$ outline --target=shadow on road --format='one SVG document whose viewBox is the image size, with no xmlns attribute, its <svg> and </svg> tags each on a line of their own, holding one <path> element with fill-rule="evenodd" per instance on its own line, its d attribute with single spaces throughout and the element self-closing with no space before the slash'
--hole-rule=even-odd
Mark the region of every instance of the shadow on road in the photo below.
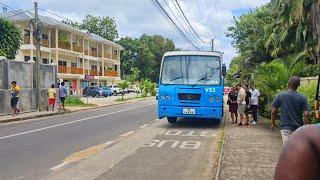
<svg viewBox="0 0 320 180">
<path fill-rule="evenodd" d="M 219 128 L 219 123 L 215 122 L 217 121 L 206 119 L 192 119 L 180 118 L 180 120 L 179 118 L 175 124 L 169 124 L 169 123 L 162 125 L 163 128 L 167 128 L 168 129 L 172 128 L 177 129 L 177 128 L 186 129 L 215 129 Z M 163 121 L 166 121 L 164 118 Z"/>
</svg>

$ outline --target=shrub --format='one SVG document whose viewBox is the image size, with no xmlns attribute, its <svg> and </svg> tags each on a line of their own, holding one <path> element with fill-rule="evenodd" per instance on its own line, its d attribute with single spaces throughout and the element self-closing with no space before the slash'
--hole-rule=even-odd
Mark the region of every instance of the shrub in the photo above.
<svg viewBox="0 0 320 180">
<path fill-rule="evenodd" d="M 1 18 L 0 19 L 0 56 L 4 56 L 10 59 L 14 59 L 18 49 L 19 49 L 21 41 L 22 41 L 22 34 L 19 28 L 14 25 L 13 23 Z"/>
<path fill-rule="evenodd" d="M 79 96 L 67 96 L 66 101 L 65 99 L 65 104 L 68 105 L 83 105 L 84 103 L 80 98 Z"/>
<path fill-rule="evenodd" d="M 311 121 L 313 123 L 318 123 L 320 122 L 319 120 L 315 120 L 314 117 L 314 100 L 316 92 L 317 83 L 316 82 L 312 82 L 308 85 L 301 86 L 298 88 L 298 92 L 299 92 L 306 96 L 309 104 L 310 109 Z"/>
</svg>

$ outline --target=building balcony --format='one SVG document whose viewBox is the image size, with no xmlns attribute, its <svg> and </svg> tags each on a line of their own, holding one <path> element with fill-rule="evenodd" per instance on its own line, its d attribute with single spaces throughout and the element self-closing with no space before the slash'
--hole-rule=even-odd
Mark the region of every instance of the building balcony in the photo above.
<svg viewBox="0 0 320 180">
<path fill-rule="evenodd" d="M 84 54 L 87 55 L 89 55 L 89 51 L 88 50 L 84 50 Z"/>
<path fill-rule="evenodd" d="M 111 59 L 111 54 L 109 54 L 105 53 L 104 56 L 104 58 L 108 58 Z"/>
<path fill-rule="evenodd" d="M 119 60 L 118 57 L 119 56 L 113 56 L 112 59 L 115 60 Z"/>
<path fill-rule="evenodd" d="M 81 53 L 83 53 L 83 47 L 82 46 L 74 45 L 73 46 L 73 51 Z"/>
<path fill-rule="evenodd" d="M 24 44 L 30 44 L 30 36 L 25 36 L 24 39 Z"/>
<path fill-rule="evenodd" d="M 97 57 L 97 52 L 95 51 L 90 51 L 90 56 Z"/>
<path fill-rule="evenodd" d="M 67 74 L 68 70 L 69 69 L 65 66 L 58 66 L 58 73 L 62 73 Z"/>
<path fill-rule="evenodd" d="M 110 70 L 107 70 L 104 72 L 104 76 L 115 77 L 119 76 L 117 75 L 117 71 Z"/>
<path fill-rule="evenodd" d="M 40 42 L 42 47 L 48 47 L 49 49 L 49 41 L 44 39 L 42 39 L 41 42 Z"/>
<path fill-rule="evenodd" d="M 71 46 L 70 43 L 62 42 L 58 42 L 58 46 L 60 49 L 71 50 Z"/>
<path fill-rule="evenodd" d="M 71 67 L 70 70 L 71 74 L 81 74 L 82 76 L 83 72 L 83 68 L 81 68 Z"/>
<path fill-rule="evenodd" d="M 89 73 L 89 75 L 93 76 L 97 76 L 98 75 L 98 71 L 96 70 L 90 70 Z"/>
</svg>

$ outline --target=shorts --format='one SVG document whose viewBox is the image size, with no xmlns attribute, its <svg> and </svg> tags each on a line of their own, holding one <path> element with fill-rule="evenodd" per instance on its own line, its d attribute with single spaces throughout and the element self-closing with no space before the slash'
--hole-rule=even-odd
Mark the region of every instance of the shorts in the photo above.
<svg viewBox="0 0 320 180">
<path fill-rule="evenodd" d="M 63 105 L 65 102 L 65 97 L 60 97 L 60 101 Z"/>
<path fill-rule="evenodd" d="M 11 106 L 12 108 L 16 108 L 18 103 L 19 98 L 18 97 L 15 97 L 11 98 Z"/>
<path fill-rule="evenodd" d="M 49 106 L 50 105 L 54 105 L 55 103 L 55 99 L 53 98 L 49 98 L 48 101 Z"/>
<path fill-rule="evenodd" d="M 233 113 L 237 113 L 238 105 L 237 103 L 233 103 L 235 104 L 230 104 L 229 107 L 229 112 Z"/>
<path fill-rule="evenodd" d="M 280 130 L 282 136 L 283 146 L 285 145 L 285 144 L 288 140 L 291 135 L 294 131 L 290 130 L 289 130 L 284 129 Z"/>
<path fill-rule="evenodd" d="M 246 105 L 244 104 L 239 104 L 238 107 L 238 112 L 240 115 L 245 113 L 246 107 Z"/>
</svg>

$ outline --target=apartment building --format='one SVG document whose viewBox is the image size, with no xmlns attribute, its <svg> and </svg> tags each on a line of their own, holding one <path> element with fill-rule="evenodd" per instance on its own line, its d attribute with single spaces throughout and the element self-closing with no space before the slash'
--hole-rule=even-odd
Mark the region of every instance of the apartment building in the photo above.
<svg viewBox="0 0 320 180">
<path fill-rule="evenodd" d="M 69 94 L 81 95 L 84 88 L 89 85 L 93 85 L 104 86 L 114 84 L 120 81 L 120 51 L 123 50 L 123 47 L 113 42 L 91 33 L 74 28 L 50 17 L 44 16 L 40 16 L 40 20 L 43 24 L 43 28 L 41 38 L 41 63 L 48 64 L 53 64 L 57 65 L 58 78 L 62 81 L 66 82 L 66 86 Z M 24 11 L 7 12 L 0 15 L 5 18 L 15 23 L 23 31 L 23 42 L 17 54 L 16 59 L 17 61 L 34 62 L 36 59 L 35 44 L 33 36 L 33 31 L 30 25 L 31 20 L 34 19 L 34 13 L 31 11 Z"/>
</svg>

